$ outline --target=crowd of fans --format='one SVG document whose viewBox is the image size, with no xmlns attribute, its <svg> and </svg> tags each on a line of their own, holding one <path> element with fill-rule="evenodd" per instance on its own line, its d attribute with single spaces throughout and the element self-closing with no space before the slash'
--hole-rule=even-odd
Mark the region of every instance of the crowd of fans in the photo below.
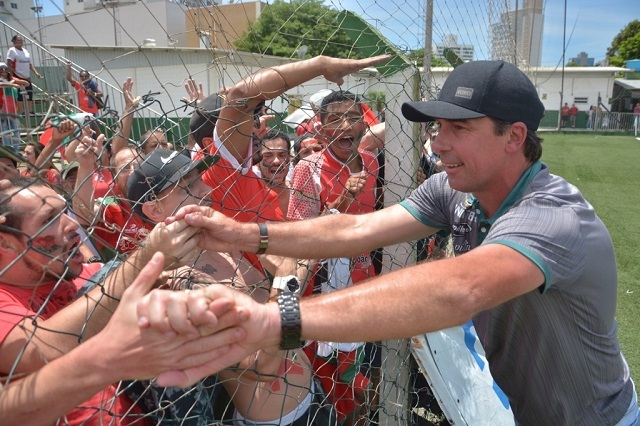
<svg viewBox="0 0 640 426">
<path fill-rule="evenodd" d="M 369 252 L 350 259 L 295 259 L 242 252 L 215 253 L 197 249 L 193 232 L 183 225 L 165 225 L 164 220 L 183 206 L 193 204 L 211 206 L 236 219 L 254 222 L 300 220 L 325 214 L 370 212 L 380 206 L 382 176 L 377 157 L 384 152 L 384 126 L 362 99 L 348 92 L 325 90 L 311 96 L 317 114 L 312 125 L 302 122 L 298 129 L 270 126 L 267 104 L 294 81 L 298 85 L 318 74 L 311 64 L 300 77 L 286 68 L 260 74 L 259 85 L 270 89 L 253 93 L 244 80 L 220 95 L 205 96 L 194 81 L 188 80 L 186 102 L 193 107 L 188 141 L 169 142 L 163 128 L 150 128 L 135 139 L 131 128 L 140 105 L 131 77 L 123 83 L 124 108 L 111 138 L 96 118 L 102 94 L 85 69 L 75 79 L 69 63 L 64 76 L 78 93 L 79 108 L 88 113 L 50 120 L 40 140 L 23 145 L 21 153 L 15 150 L 20 144 L 5 134 L 0 152 L 0 177 L 2 181 L 2 241 L 13 249 L 11 257 L 2 256 L 0 283 L 0 368 L 14 388 L 24 381 L 18 375 L 38 371 L 67 352 L 86 347 L 85 341 L 103 330 L 125 289 L 157 250 L 164 254 L 164 281 L 153 285 L 185 291 L 216 283 L 242 289 L 263 304 L 281 292 L 285 283 L 303 297 L 353 285 L 377 274 Z M 237 424 L 366 425 L 375 412 L 380 374 L 380 349 L 376 344 L 309 342 L 303 349 L 284 351 L 276 347 L 260 351 L 239 364 L 184 389 L 159 386 L 150 375 L 123 374 L 116 379 L 147 379 L 105 384 L 87 395 L 86 402 L 68 406 L 54 417 L 70 424 L 128 423 L 204 424 L 227 419 Z M 32 216 L 38 219 L 28 229 L 25 218 Z M 353 70 L 341 64 L 340 75 Z"/>
</svg>

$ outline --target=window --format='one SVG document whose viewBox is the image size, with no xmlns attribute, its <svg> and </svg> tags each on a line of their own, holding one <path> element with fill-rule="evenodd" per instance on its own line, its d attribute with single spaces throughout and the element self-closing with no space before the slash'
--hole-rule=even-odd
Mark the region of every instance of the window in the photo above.
<svg viewBox="0 0 640 426">
<path fill-rule="evenodd" d="M 4 1 L 0 0 L 0 7 L 4 7 L 5 6 Z"/>
<path fill-rule="evenodd" d="M 577 104 L 588 104 L 588 97 L 575 97 L 574 99 L 574 103 Z"/>
<path fill-rule="evenodd" d="M 11 9 L 18 9 L 18 7 L 17 3 L 11 3 Z"/>
</svg>

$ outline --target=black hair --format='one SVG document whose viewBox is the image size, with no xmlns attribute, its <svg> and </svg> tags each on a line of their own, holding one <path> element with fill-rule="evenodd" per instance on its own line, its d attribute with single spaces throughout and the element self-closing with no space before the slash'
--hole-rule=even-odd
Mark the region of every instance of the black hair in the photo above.
<svg viewBox="0 0 640 426">
<path fill-rule="evenodd" d="M 532 163 L 539 160 L 542 154 L 542 145 L 543 139 L 538 136 L 535 131 L 527 128 L 527 133 L 525 141 L 525 148 L 524 153 L 526 158 Z M 513 123 L 497 119 L 490 117 L 494 125 L 494 133 L 498 136 L 503 135 Z"/>
<path fill-rule="evenodd" d="M 35 142 L 31 141 L 26 144 L 26 146 L 33 146 L 36 157 L 37 158 L 41 153 L 44 148 L 44 145 L 38 142 Z"/>
<path fill-rule="evenodd" d="M 277 139 L 283 139 L 286 143 L 287 147 L 287 151 L 291 151 L 291 142 L 289 136 L 285 133 L 277 129 L 271 128 L 261 139 L 261 147 L 264 146 L 264 141 L 272 140 Z"/>
<path fill-rule="evenodd" d="M 16 34 L 11 38 L 12 43 L 13 41 L 14 43 L 19 36 L 20 38 L 20 35 Z"/>
<path fill-rule="evenodd" d="M 324 123 L 324 120 L 327 114 L 327 109 L 330 104 L 338 103 L 346 101 L 351 101 L 358 106 L 360 113 L 363 114 L 361 99 L 356 95 L 351 92 L 339 90 L 340 91 L 334 91 L 323 98 L 320 108 L 320 119 L 321 123 Z"/>
</svg>

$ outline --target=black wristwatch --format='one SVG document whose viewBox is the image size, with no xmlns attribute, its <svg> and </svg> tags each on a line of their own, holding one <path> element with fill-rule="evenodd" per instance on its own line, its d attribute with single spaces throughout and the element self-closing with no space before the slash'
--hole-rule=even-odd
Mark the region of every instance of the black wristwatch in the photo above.
<svg viewBox="0 0 640 426">
<path fill-rule="evenodd" d="M 285 291 L 278 296 L 277 301 L 280 310 L 281 326 L 281 336 L 280 349 L 286 350 L 291 349 L 296 349 L 302 347 L 301 334 L 301 318 L 298 298 L 291 292 Z"/>
</svg>

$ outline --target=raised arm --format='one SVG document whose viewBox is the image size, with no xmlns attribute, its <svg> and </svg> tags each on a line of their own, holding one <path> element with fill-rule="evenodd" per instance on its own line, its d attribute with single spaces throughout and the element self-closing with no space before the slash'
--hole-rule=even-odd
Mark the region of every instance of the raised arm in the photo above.
<svg viewBox="0 0 640 426">
<path fill-rule="evenodd" d="M 341 85 L 345 76 L 365 68 L 388 60 L 390 56 L 384 55 L 360 60 L 350 59 L 340 59 L 323 56 L 319 56 L 308 60 L 291 63 L 265 69 L 244 79 L 230 88 L 226 96 L 223 108 L 216 126 L 217 132 L 224 144 L 233 156 L 241 163 L 245 160 L 251 141 L 250 137 L 254 126 L 253 111 L 263 101 L 273 99 L 290 89 L 316 77 L 323 76 L 328 80 Z"/>
<path fill-rule="evenodd" d="M 46 169 L 42 166 L 46 166 L 53 158 L 56 151 L 61 145 L 64 140 L 75 132 L 78 126 L 72 120 L 66 119 L 53 127 L 52 137 L 35 161 L 34 167 L 31 168 L 31 173 L 33 177 L 37 177 L 36 173 L 40 175 L 46 174 Z"/>
<path fill-rule="evenodd" d="M 128 146 L 131 133 L 132 125 L 135 113 L 139 106 L 141 98 L 142 97 L 133 95 L 132 91 L 133 87 L 133 79 L 129 76 L 123 84 L 123 97 L 125 102 L 125 106 L 115 134 L 112 140 L 112 155 L 115 155 L 119 151 Z"/>
<path fill-rule="evenodd" d="M 25 321 L 11 331 L 0 346 L 0 371 L 11 371 L 15 361 L 19 360 L 15 368 L 16 373 L 31 372 L 40 368 L 47 362 L 59 357 L 78 346 L 80 342 L 97 334 L 106 325 L 116 308 L 123 293 L 131 284 L 143 268 L 150 260 L 155 252 L 160 251 L 165 254 L 165 267 L 175 268 L 183 258 L 190 257 L 196 246 L 196 239 L 192 238 L 196 231 L 183 222 L 170 225 L 159 224 L 152 230 L 143 246 L 134 252 L 113 272 L 106 277 L 98 286 L 45 320 Z"/>
<path fill-rule="evenodd" d="M 122 297 L 122 301 L 106 328 L 89 341 L 47 364 L 37 371 L 20 380 L 16 380 L 0 389 L 0 416 L 5 424 L 54 424 L 56 420 L 109 385 L 120 380 L 145 380 L 182 365 L 193 365 L 199 355 L 213 356 L 226 350 L 226 345 L 232 342 L 237 335 L 235 329 L 228 329 L 221 338 L 202 340 L 196 340 L 198 334 L 171 335 L 139 329 L 137 325 L 136 304 L 150 289 L 163 268 L 164 258 L 157 253 L 144 267 L 136 279 Z M 223 315 L 231 310 L 231 304 L 218 311 Z"/>
<path fill-rule="evenodd" d="M 357 215 L 344 214 L 326 215 L 317 218 L 300 221 L 270 222 L 267 227 L 268 239 L 267 254 L 306 259 L 321 258 L 351 257 L 366 251 L 406 241 L 412 241 L 428 236 L 438 230 L 424 225 L 399 204 L 372 213 Z M 237 222 L 208 207 L 198 206 L 187 206 L 180 209 L 175 216 L 167 219 L 168 224 L 176 219 L 185 219 L 190 225 L 201 228 L 199 245 L 204 249 L 223 252 L 236 250 L 257 252 L 260 241 L 260 233 L 258 224 Z M 313 243 L 308 239 L 313 235 Z"/>
<path fill-rule="evenodd" d="M 80 140 L 74 141 L 76 147 L 73 157 L 79 163 L 74 194 L 72 201 L 73 208 L 81 225 L 85 226 L 89 226 L 94 223 L 97 210 L 94 200 L 93 175 L 97 170 L 98 164 L 98 157 L 101 153 L 104 139 L 104 135 L 101 135 L 95 140 L 87 133 L 83 130 L 84 135 Z"/>
<path fill-rule="evenodd" d="M 65 72 L 65 77 L 70 84 L 75 87 L 76 83 L 76 81 L 74 77 L 72 76 L 71 63 L 69 60 L 66 65 Z"/>
</svg>

